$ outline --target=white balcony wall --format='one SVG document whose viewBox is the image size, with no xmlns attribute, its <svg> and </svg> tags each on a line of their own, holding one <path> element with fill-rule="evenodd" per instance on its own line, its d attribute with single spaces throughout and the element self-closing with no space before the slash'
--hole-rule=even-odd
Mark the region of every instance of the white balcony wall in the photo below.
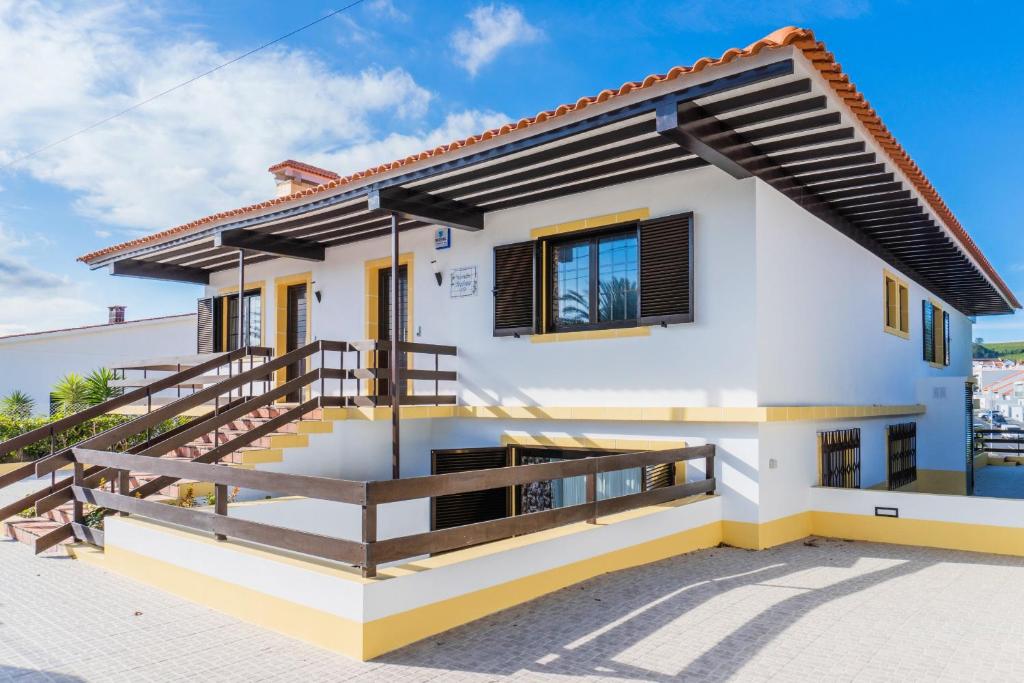
<svg viewBox="0 0 1024 683">
<path fill-rule="evenodd" d="M 426 228 L 401 235 L 401 253 L 414 252 L 413 330 L 416 341 L 457 345 L 460 401 L 470 405 L 613 406 L 756 406 L 755 346 L 754 181 L 733 181 L 715 168 L 704 168 L 489 214 L 483 232 L 453 231 L 450 250 L 434 251 L 432 232 Z M 695 228 L 695 323 L 652 329 L 649 337 L 536 343 L 529 338 L 493 337 L 493 247 L 529 239 L 532 228 L 646 207 L 654 217 L 693 211 Z M 311 270 L 315 289 L 322 292 L 321 304 L 309 297 L 314 338 L 350 340 L 365 338 L 365 262 L 390 255 L 388 237 L 329 250 L 325 263 L 279 259 L 247 268 L 247 282 L 264 281 L 268 300 L 263 304 L 266 342 L 274 344 L 276 318 L 273 279 Z M 477 266 L 479 288 L 475 296 L 452 299 L 446 273 L 458 266 Z M 215 274 L 210 292 L 235 285 L 236 271 Z M 446 276 L 444 287 L 437 286 L 430 263 L 435 257 Z"/>
</svg>

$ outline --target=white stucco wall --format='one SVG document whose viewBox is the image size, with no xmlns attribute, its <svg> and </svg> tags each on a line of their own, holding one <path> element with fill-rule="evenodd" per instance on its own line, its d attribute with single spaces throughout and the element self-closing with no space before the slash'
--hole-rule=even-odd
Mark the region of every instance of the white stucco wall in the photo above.
<svg viewBox="0 0 1024 683">
<path fill-rule="evenodd" d="M 196 349 L 196 320 L 193 314 L 138 321 L 0 338 L 0 397 L 18 389 L 28 394 L 34 399 L 37 413 L 46 414 L 49 409 L 49 394 L 54 384 L 62 377 L 71 372 L 86 374 L 100 367 L 114 367 L 126 361 L 177 355 L 194 354 Z"/>
<path fill-rule="evenodd" d="M 763 405 L 909 404 L 918 401 L 917 380 L 932 377 L 969 377 L 971 373 L 971 321 L 952 307 L 761 181 L 757 181 L 757 302 L 758 394 Z M 922 343 L 921 300 L 935 298 L 951 316 L 951 364 L 948 368 L 936 369 L 923 360 Z M 883 270 L 889 269 L 909 284 L 909 340 L 884 332 Z"/>
<path fill-rule="evenodd" d="M 466 405 L 599 405 L 756 406 L 755 361 L 750 341 L 754 336 L 754 181 L 732 181 L 716 168 L 705 168 L 599 190 L 487 215 L 485 230 L 475 233 L 453 230 L 451 250 L 434 252 L 432 231 L 420 230 L 402 235 L 401 252 L 415 251 L 413 328 L 417 341 L 457 345 L 461 400 Z M 696 322 L 652 329 L 650 337 L 533 344 L 529 338 L 493 337 L 493 247 L 529 239 L 532 228 L 644 207 L 655 217 L 694 211 Z M 254 265 L 246 270 L 248 281 L 265 281 L 270 299 L 274 278 L 312 271 L 315 289 L 323 293 L 321 304 L 310 298 L 314 336 L 321 339 L 350 340 L 365 338 L 365 261 L 389 256 L 389 240 L 383 238 L 329 250 L 326 262 L 314 263 L 282 259 Z M 478 268 L 478 294 L 470 298 L 450 299 L 447 280 L 438 288 L 429 261 L 435 257 L 446 274 L 451 267 L 474 265 Z M 273 301 L 263 305 L 267 343 L 273 344 L 276 321 Z M 215 274 L 210 292 L 233 285 L 234 271 Z"/>
</svg>

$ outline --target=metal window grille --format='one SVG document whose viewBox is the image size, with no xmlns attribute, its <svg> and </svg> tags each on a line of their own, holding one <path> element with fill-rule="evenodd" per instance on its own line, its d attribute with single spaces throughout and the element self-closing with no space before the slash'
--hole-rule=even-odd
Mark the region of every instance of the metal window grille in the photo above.
<svg viewBox="0 0 1024 683">
<path fill-rule="evenodd" d="M 975 480 L 974 459 L 975 438 L 973 426 L 973 408 L 972 383 L 965 383 L 964 391 L 965 401 L 965 440 L 966 460 L 965 466 L 966 480 L 966 495 L 974 495 Z"/>
<path fill-rule="evenodd" d="M 818 433 L 818 445 L 820 457 L 820 486 L 846 488 L 861 488 L 861 440 L 859 427 L 845 430 L 837 430 Z"/>
<path fill-rule="evenodd" d="M 909 422 L 887 426 L 888 482 L 888 490 L 896 490 L 917 480 L 916 422 Z"/>
</svg>

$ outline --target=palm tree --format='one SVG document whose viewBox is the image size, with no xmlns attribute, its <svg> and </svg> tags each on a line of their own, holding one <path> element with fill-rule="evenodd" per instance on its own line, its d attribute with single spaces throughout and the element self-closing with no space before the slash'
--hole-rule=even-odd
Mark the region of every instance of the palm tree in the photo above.
<svg viewBox="0 0 1024 683">
<path fill-rule="evenodd" d="M 628 320 L 637 318 L 637 287 L 635 281 L 628 278 L 614 278 L 599 282 L 598 321 L 589 320 L 590 312 L 586 294 L 578 291 L 570 291 L 558 297 L 558 301 L 563 304 L 558 313 L 558 323 L 567 325 L 614 320 Z"/>
<path fill-rule="evenodd" d="M 29 396 L 19 390 L 14 390 L 7 396 L 0 400 L 0 413 L 9 417 L 16 419 L 26 419 L 31 417 L 35 407 L 34 400 Z"/>
<path fill-rule="evenodd" d="M 61 378 L 53 388 L 51 395 L 51 407 L 54 412 L 64 414 L 69 414 L 77 412 L 90 405 L 88 398 L 88 385 L 85 379 L 79 375 L 72 372 Z"/>
<path fill-rule="evenodd" d="M 85 378 L 86 390 L 85 397 L 88 405 L 96 405 L 119 395 L 124 391 L 121 388 L 112 386 L 112 382 L 116 379 L 114 373 L 110 369 L 104 367 L 95 370 Z"/>
</svg>

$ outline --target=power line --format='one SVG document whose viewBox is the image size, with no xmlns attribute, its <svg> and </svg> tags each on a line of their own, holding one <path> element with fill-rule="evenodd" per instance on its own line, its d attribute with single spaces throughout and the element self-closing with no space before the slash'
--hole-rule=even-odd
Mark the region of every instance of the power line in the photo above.
<svg viewBox="0 0 1024 683">
<path fill-rule="evenodd" d="M 304 25 L 244 53 L 207 71 L 197 75 L 172 87 L 134 104 L 127 108 L 93 123 L 62 138 L 47 144 L 0 166 L 0 169 L 5 169 L 39 154 L 135 110 L 157 99 L 199 80 L 271 46 L 295 35 L 334 16 L 346 11 L 364 2 L 364 0 L 354 0 L 348 4 Z"/>
</svg>

